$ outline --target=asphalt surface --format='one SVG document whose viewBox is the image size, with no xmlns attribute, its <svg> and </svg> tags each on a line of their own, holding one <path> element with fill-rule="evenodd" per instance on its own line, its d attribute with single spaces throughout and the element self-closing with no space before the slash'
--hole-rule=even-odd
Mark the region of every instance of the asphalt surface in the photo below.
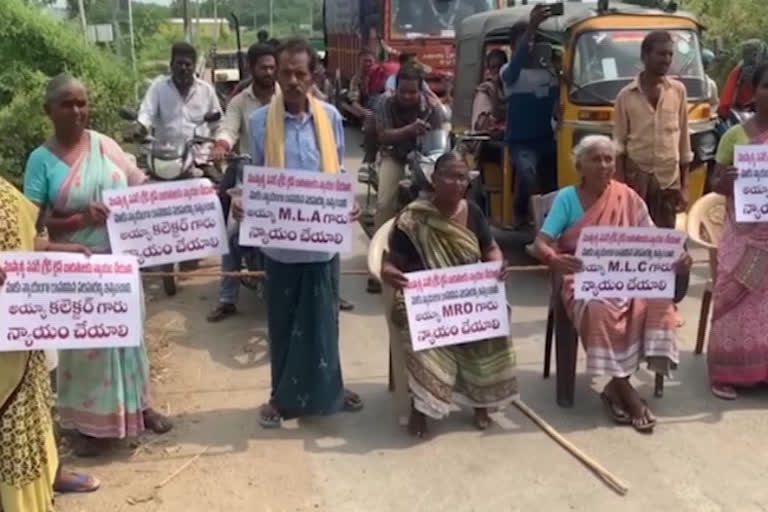
<svg viewBox="0 0 768 512">
<path fill-rule="evenodd" d="M 619 497 L 515 408 L 493 414 L 494 424 L 486 433 L 474 430 L 468 410 L 431 425 L 431 437 L 416 443 L 396 424 L 387 387 L 387 330 L 379 297 L 365 294 L 365 276 L 342 276 L 342 295 L 356 304 L 355 311 L 341 314 L 341 354 L 346 383 L 366 400 L 361 413 L 286 422 L 282 430 L 264 431 L 257 423 L 257 407 L 269 397 L 269 378 L 265 314 L 262 302 L 248 290 L 241 290 L 240 315 L 218 325 L 207 324 L 205 314 L 216 301 L 217 281 L 201 278 L 184 281 L 176 298 L 163 297 L 156 286 L 149 286 L 149 339 L 159 371 L 154 394 L 155 405 L 173 416 L 177 428 L 166 437 L 146 436 L 141 447 L 124 449 L 111 456 L 93 460 L 64 458 L 69 467 L 91 471 L 102 479 L 103 488 L 94 495 L 59 498 L 56 510 L 67 511 L 388 511 L 634 511 L 747 512 L 768 510 L 766 391 L 757 389 L 734 402 L 721 402 L 708 392 L 705 356 L 693 356 L 701 297 L 709 270 L 702 264 L 694 269 L 689 295 L 679 306 L 686 323 L 680 330 L 682 363 L 661 399 L 653 399 L 653 375 L 642 369 L 633 380 L 660 420 L 654 435 L 645 435 L 611 424 L 597 395 L 605 381 L 585 375 L 580 354 L 574 408 L 564 410 L 555 404 L 555 379 L 541 379 L 549 277 L 542 271 L 515 273 L 507 283 L 522 399 L 566 437 L 629 485 L 629 494 Z M 343 269 L 365 269 L 367 237 L 358 229 L 352 253 L 343 257 Z M 359 162 L 355 135 L 349 135 L 347 169 L 357 169 Z M 155 487 L 183 467 L 162 489 Z"/>
</svg>

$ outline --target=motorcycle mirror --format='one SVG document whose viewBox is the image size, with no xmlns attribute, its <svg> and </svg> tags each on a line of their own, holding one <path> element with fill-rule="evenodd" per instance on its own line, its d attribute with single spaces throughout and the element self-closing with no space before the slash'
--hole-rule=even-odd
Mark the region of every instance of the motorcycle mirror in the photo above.
<svg viewBox="0 0 768 512">
<path fill-rule="evenodd" d="M 126 107 L 119 108 L 118 114 L 121 119 L 128 121 L 137 121 L 138 117 L 138 113 L 134 110 Z"/>
<path fill-rule="evenodd" d="M 219 121 L 222 117 L 221 112 L 210 112 L 206 114 L 205 114 L 204 118 L 203 118 L 206 123 L 211 123 Z"/>
</svg>

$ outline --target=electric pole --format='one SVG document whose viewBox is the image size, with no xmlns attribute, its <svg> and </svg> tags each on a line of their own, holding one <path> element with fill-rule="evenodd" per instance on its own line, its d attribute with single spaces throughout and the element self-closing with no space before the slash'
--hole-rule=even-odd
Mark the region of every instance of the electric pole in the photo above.
<svg viewBox="0 0 768 512">
<path fill-rule="evenodd" d="M 87 25 L 85 10 L 84 5 L 84 0 L 78 0 L 78 7 L 80 20 L 82 25 L 83 35 L 87 43 L 88 42 Z"/>
<path fill-rule="evenodd" d="M 274 38 L 275 36 L 274 32 L 273 7 L 273 0 L 269 0 L 269 29 L 270 37 Z"/>
<path fill-rule="evenodd" d="M 191 30 L 189 6 L 188 4 L 189 0 L 182 0 L 183 16 L 183 23 L 184 33 L 185 39 L 188 43 L 191 42 Z"/>
<path fill-rule="evenodd" d="M 128 6 L 129 35 L 130 39 L 130 53 L 132 68 L 135 82 L 138 77 L 137 72 L 137 67 L 135 49 L 135 40 L 134 23 L 132 7 L 132 0 L 127 0 Z M 138 92 L 135 87 L 134 91 L 135 95 L 137 101 L 138 99 Z"/>
</svg>

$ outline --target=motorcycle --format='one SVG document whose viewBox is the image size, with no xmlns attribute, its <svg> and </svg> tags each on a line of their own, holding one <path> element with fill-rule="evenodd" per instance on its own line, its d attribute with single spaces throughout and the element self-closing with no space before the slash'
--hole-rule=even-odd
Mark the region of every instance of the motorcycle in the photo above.
<svg viewBox="0 0 768 512">
<path fill-rule="evenodd" d="M 242 188 L 237 184 L 243 173 L 243 167 L 251 160 L 249 155 L 232 155 L 228 157 L 229 164 L 221 186 L 221 196 L 224 215 L 228 222 L 233 222 L 229 213 L 232 199 L 242 194 Z M 251 271 L 264 271 L 264 258 L 260 249 L 256 247 L 244 246 L 238 246 L 241 260 L 241 268 Z M 263 295 L 264 280 L 258 277 L 244 276 L 240 278 L 241 285 L 255 292 L 259 295 Z M 238 243 L 238 237 L 235 232 L 230 238 L 230 246 Z"/>
<path fill-rule="evenodd" d="M 437 160 L 445 153 L 451 151 L 451 139 L 448 130 L 436 129 L 425 133 L 420 139 L 419 147 L 408 155 L 406 166 L 405 178 L 401 181 L 401 191 L 399 197 L 399 206 L 402 208 L 412 201 L 429 193 L 432 186 L 432 178 Z M 467 190 L 466 197 L 477 204 L 481 209 L 485 210 L 486 198 L 485 189 L 480 179 L 480 173 L 476 170 L 470 170 L 470 182 Z M 455 149 L 460 151 L 468 137 L 457 137 Z M 472 140 L 477 140 L 482 136 L 474 136 Z"/>
<path fill-rule="evenodd" d="M 215 141 L 211 138 L 198 135 L 197 131 L 202 126 L 218 122 L 221 118 L 221 112 L 211 112 L 204 115 L 202 119 L 197 123 L 191 138 L 183 141 L 160 141 L 151 135 L 147 135 L 137 141 L 139 145 L 137 153 L 137 165 L 145 170 L 152 181 L 173 181 L 196 178 L 207 177 L 216 185 L 221 181 L 221 175 L 216 166 L 202 150 L 205 146 L 211 146 Z M 177 292 L 177 284 L 175 276 L 167 276 L 162 278 L 164 290 L 167 296 L 174 296 Z M 120 117 L 124 120 L 135 123 L 138 119 L 138 114 L 135 110 L 124 108 L 119 111 Z M 179 267 L 183 270 L 195 270 L 200 262 L 194 260 L 180 263 Z M 166 264 L 157 269 L 163 272 L 175 272 L 176 264 Z"/>
</svg>

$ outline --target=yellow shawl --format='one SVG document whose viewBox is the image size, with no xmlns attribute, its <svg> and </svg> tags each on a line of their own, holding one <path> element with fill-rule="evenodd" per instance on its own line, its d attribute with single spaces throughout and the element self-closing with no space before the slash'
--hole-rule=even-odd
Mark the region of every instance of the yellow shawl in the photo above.
<svg viewBox="0 0 768 512">
<path fill-rule="evenodd" d="M 279 169 L 285 169 L 285 107 L 282 94 L 275 94 L 270 104 L 267 116 L 265 151 L 266 166 Z M 321 100 L 316 99 L 312 95 L 308 96 L 309 108 L 313 119 L 316 137 L 321 157 L 322 170 L 326 173 L 333 174 L 338 173 L 341 167 L 338 157 L 337 148 L 333 127 Z"/>
<path fill-rule="evenodd" d="M 14 187 L 0 177 L 0 252 L 15 251 L 33 251 L 35 243 L 38 208 L 28 200 Z M 24 375 L 29 357 L 31 352 L 0 352 L 0 410 L 16 389 Z"/>
</svg>

